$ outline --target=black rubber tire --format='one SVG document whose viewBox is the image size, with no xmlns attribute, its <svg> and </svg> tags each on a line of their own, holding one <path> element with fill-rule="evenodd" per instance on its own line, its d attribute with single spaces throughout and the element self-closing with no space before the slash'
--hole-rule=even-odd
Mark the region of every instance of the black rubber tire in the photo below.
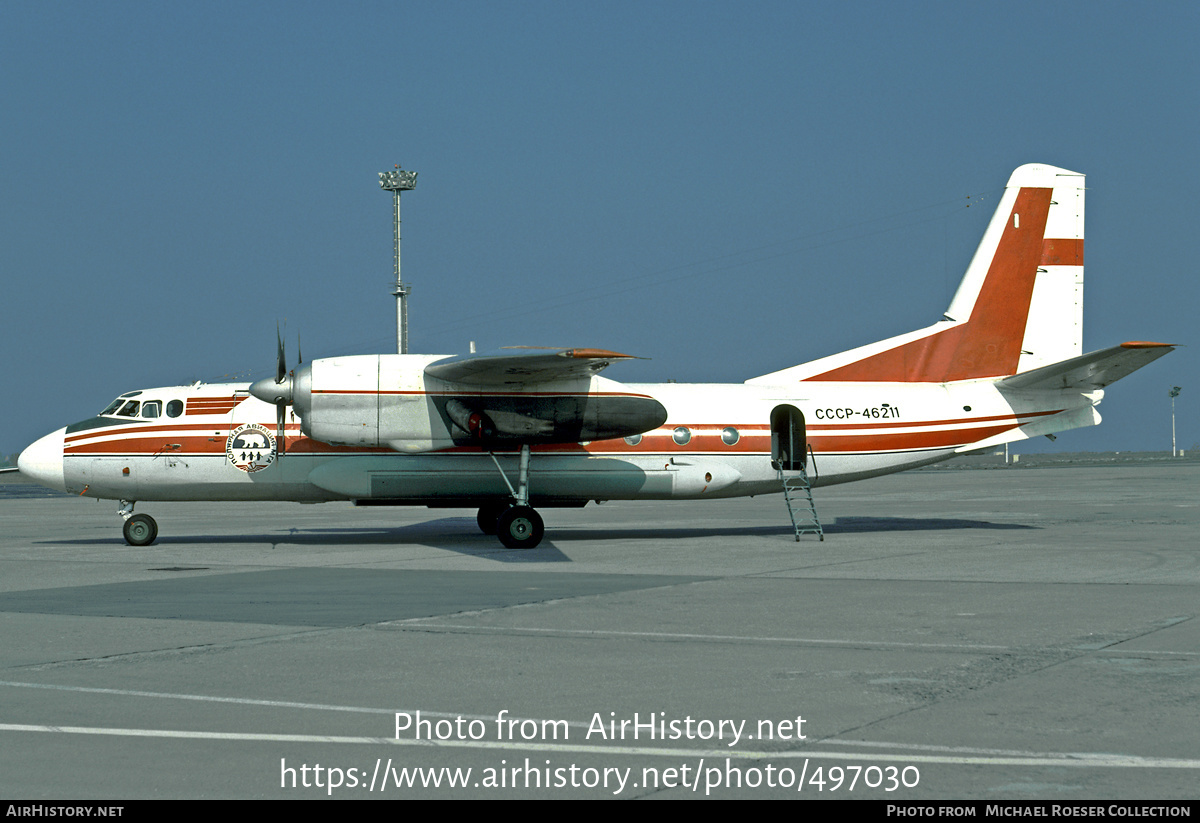
<svg viewBox="0 0 1200 823">
<path fill-rule="evenodd" d="M 530 549 L 536 547 L 543 537 L 544 525 L 542 518 L 531 506 L 512 506 L 501 514 L 497 522 L 497 533 L 502 544 L 508 548 L 517 549 Z"/>
<path fill-rule="evenodd" d="M 480 507 L 477 516 L 477 524 L 484 535 L 496 535 L 498 526 L 498 518 L 512 505 L 507 502 L 500 502 L 496 503 L 489 503 Z"/>
<path fill-rule="evenodd" d="M 144 546 L 152 544 L 156 538 L 159 531 L 155 520 L 147 514 L 134 514 L 125 520 L 123 528 L 123 534 L 127 543 L 132 546 Z"/>
</svg>

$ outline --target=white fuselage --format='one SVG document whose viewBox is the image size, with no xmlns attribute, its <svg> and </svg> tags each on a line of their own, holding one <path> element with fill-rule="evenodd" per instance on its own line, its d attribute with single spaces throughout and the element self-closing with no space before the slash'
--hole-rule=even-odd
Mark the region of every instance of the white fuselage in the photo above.
<svg viewBox="0 0 1200 823">
<path fill-rule="evenodd" d="M 542 505 L 577 505 L 588 500 L 725 498 L 780 491 L 779 475 L 772 461 L 771 414 L 777 406 L 793 406 L 803 414 L 809 448 L 808 473 L 815 486 L 848 482 L 935 462 L 974 448 L 1054 430 L 1091 424 L 1098 393 L 1043 391 L 1023 395 L 999 391 L 992 379 L 947 384 L 798 382 L 788 386 L 733 384 L 619 384 L 625 392 L 656 398 L 668 410 L 666 423 L 638 437 L 534 447 L 530 467 L 530 498 Z M 44 484 L 90 497 L 131 500 L 283 500 L 313 502 L 341 499 L 377 499 L 421 505 L 468 506 L 510 493 L 491 453 L 475 446 L 454 446 L 409 455 L 385 446 L 364 447 L 323 443 L 305 436 L 291 410 L 286 416 L 284 453 L 276 447 L 276 407 L 249 396 L 246 384 L 213 384 L 144 390 L 130 395 L 158 413 L 153 418 L 104 415 L 56 431 L 31 446 L 22 457 L 22 469 Z M 494 452 L 509 478 L 516 467 L 516 450 Z"/>
</svg>

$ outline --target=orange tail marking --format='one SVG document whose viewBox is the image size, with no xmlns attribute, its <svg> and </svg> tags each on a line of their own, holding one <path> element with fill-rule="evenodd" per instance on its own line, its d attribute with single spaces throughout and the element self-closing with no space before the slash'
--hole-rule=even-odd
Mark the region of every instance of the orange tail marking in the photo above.
<svg viewBox="0 0 1200 823">
<path fill-rule="evenodd" d="M 1046 248 L 1044 234 L 1053 188 L 1024 187 L 1019 192 L 985 279 L 967 322 L 807 379 L 826 381 L 940 382 L 1011 375 L 1016 371 L 1038 267 L 1048 254 L 1082 258 L 1082 242 L 1064 243 L 1065 248 Z"/>
</svg>

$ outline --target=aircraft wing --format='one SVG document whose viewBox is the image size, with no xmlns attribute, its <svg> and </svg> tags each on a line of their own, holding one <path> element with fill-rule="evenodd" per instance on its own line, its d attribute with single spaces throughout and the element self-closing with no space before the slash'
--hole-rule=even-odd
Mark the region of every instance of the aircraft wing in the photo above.
<svg viewBox="0 0 1200 823">
<path fill-rule="evenodd" d="M 1000 388 L 1045 390 L 1056 389 L 1094 390 L 1102 388 L 1122 378 L 1173 350 L 1173 344 L 1134 341 L 1128 342 L 1007 377 L 997 381 Z"/>
<path fill-rule="evenodd" d="M 630 436 L 657 428 L 666 420 L 667 412 L 661 403 L 648 395 L 630 391 L 621 385 L 595 375 L 616 360 L 635 359 L 629 355 L 598 349 L 524 349 L 498 355 L 475 355 L 438 360 L 425 366 L 425 377 L 442 381 L 446 385 L 433 393 L 435 406 L 449 425 L 452 436 L 459 445 L 475 444 L 487 447 L 530 443 L 570 443 Z"/>
<path fill-rule="evenodd" d="M 453 383 L 476 387 L 493 387 L 516 386 L 576 379 L 588 379 L 615 361 L 641 358 L 605 350 L 584 348 L 550 350 L 530 348 L 500 355 L 472 355 L 436 361 L 425 367 L 425 375 Z"/>
</svg>

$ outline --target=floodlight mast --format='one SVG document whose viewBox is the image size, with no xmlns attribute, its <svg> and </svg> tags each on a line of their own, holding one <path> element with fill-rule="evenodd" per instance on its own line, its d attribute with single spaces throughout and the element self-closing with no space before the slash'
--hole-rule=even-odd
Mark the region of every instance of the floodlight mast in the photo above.
<svg viewBox="0 0 1200 823">
<path fill-rule="evenodd" d="M 1169 392 L 1169 396 L 1171 400 L 1172 436 L 1172 457 L 1174 458 L 1178 456 L 1176 445 L 1176 431 L 1175 408 L 1175 398 L 1181 393 L 1181 387 L 1175 385 Z"/>
<path fill-rule="evenodd" d="M 406 299 L 411 289 L 403 283 L 401 276 L 401 226 L 400 195 L 402 191 L 415 189 L 417 173 L 413 171 L 404 171 L 398 163 L 392 171 L 379 173 L 379 182 L 382 189 L 393 193 L 394 232 L 394 266 L 395 282 L 392 293 L 396 298 L 397 322 L 397 351 L 402 354 L 408 354 L 407 307 Z"/>
</svg>

